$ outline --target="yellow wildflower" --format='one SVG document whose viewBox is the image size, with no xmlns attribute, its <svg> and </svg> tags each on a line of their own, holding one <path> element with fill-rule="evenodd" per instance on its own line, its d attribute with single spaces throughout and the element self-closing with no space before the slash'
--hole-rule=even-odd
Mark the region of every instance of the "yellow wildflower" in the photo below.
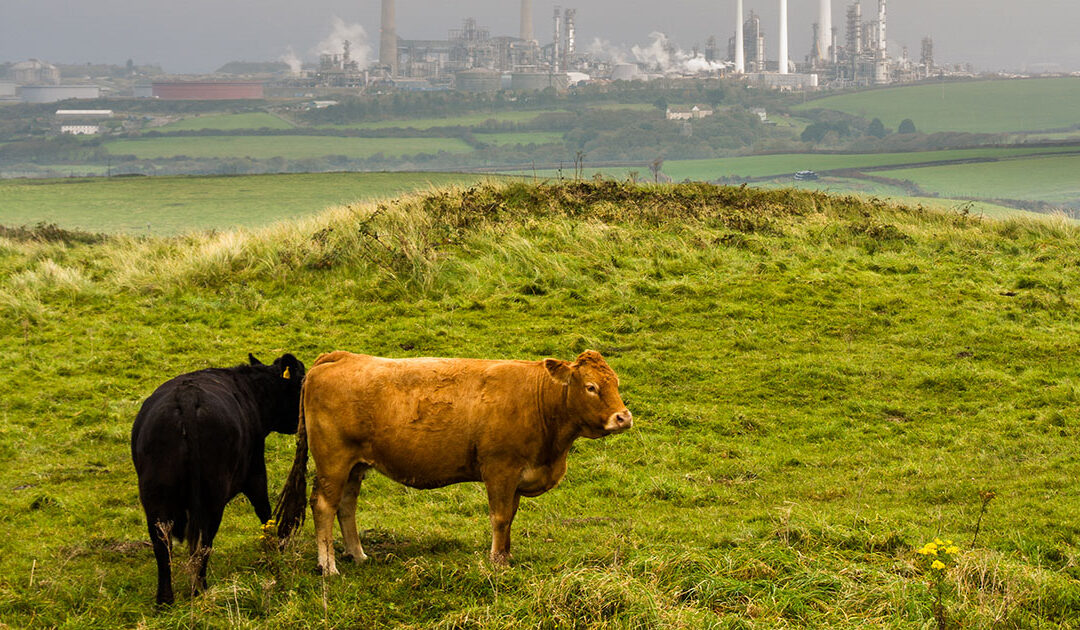
<svg viewBox="0 0 1080 630">
<path fill-rule="evenodd" d="M 933 542 L 936 546 L 945 546 L 947 543 L 939 538 L 935 538 Z"/>
<path fill-rule="evenodd" d="M 948 547 L 945 550 L 946 553 L 952 555 L 957 554 L 960 550 L 957 546 L 953 545 Z"/>
<path fill-rule="evenodd" d="M 931 568 L 937 570 L 941 570 L 945 568 L 945 564 L 939 560 L 935 560 L 931 565 Z"/>
</svg>

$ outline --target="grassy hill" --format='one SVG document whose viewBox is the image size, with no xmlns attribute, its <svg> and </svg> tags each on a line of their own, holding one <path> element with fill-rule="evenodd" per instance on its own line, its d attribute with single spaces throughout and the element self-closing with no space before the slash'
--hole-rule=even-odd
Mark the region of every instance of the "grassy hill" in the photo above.
<svg viewBox="0 0 1080 630">
<path fill-rule="evenodd" d="M 933 575 L 939 576 L 950 627 L 1076 627 L 1080 614 L 1080 418 L 1079 230 L 1055 221 L 994 221 L 809 192 L 722 188 L 701 184 L 643 187 L 611 182 L 538 185 L 511 182 L 437 191 L 375 206 L 359 204 L 257 230 L 154 239 L 8 231 L 0 241 L 0 400 L 0 622 L 16 627 L 635 627 L 933 627 Z M 345 349 L 389 356 L 571 357 L 587 347 L 602 351 L 622 379 L 621 391 L 636 420 L 631 433 L 575 445 L 564 483 L 544 496 L 524 501 L 514 525 L 514 564 L 505 570 L 485 561 L 489 533 L 483 489 L 474 483 L 421 493 L 372 475 L 362 490 L 358 520 L 371 561 L 330 580 L 317 576 L 310 518 L 298 540 L 281 555 L 260 547 L 258 522 L 241 499 L 228 508 L 211 564 L 210 591 L 158 615 L 152 610 L 153 566 L 128 451 L 129 428 L 140 403 L 160 382 L 181 372 L 292 351 L 309 364 L 322 351 Z M 271 492 L 279 488 L 292 456 L 293 438 L 276 434 L 267 442 Z M 935 537 L 955 540 L 960 553 L 937 574 L 916 551 Z"/>
<path fill-rule="evenodd" d="M 959 131 L 978 133 L 1000 133 L 1068 128 L 1080 124 L 1080 114 L 1075 105 L 1080 96 L 1080 78 L 1037 79 L 934 83 L 863 91 L 817 99 L 792 109 L 798 110 L 825 109 L 837 110 L 867 118 L 880 118 L 887 127 L 895 130 L 903 119 L 911 118 L 921 132 Z"/>
<path fill-rule="evenodd" d="M 0 180 L 0 198 L 5 199 L 0 209 L 0 225 L 31 225 L 42 222 L 93 232 L 169 235 L 198 230 L 264 226 L 277 221 L 295 219 L 320 212 L 328 206 L 374 200 L 438 186 L 471 184 L 493 177 L 451 173 L 316 173 L 242 176 L 101 178 L 32 180 Z"/>
</svg>

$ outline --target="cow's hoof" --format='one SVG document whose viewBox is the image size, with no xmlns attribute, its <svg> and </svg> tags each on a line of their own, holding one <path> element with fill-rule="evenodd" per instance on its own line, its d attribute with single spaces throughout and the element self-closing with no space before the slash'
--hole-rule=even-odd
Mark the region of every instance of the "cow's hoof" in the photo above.
<svg viewBox="0 0 1080 630">
<path fill-rule="evenodd" d="M 358 554 L 360 555 L 345 554 L 345 559 L 351 561 L 356 564 L 361 564 L 365 563 L 369 560 L 369 556 L 363 553 Z"/>
<path fill-rule="evenodd" d="M 502 553 L 497 554 L 492 554 L 490 558 L 492 563 L 501 566 L 509 566 L 510 562 L 511 556 L 510 554 Z"/>
<path fill-rule="evenodd" d="M 315 570 L 317 575 L 330 576 L 339 575 L 339 573 L 335 566 L 328 569 L 326 569 L 320 565 L 316 565 L 316 569 Z"/>
</svg>

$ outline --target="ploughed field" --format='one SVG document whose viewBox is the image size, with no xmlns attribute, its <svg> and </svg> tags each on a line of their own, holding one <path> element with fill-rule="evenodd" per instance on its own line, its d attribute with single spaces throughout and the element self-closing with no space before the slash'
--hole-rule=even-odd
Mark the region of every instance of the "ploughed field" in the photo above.
<svg viewBox="0 0 1080 630">
<path fill-rule="evenodd" d="M 13 627 L 667 627 L 934 626 L 932 577 L 938 575 L 951 627 L 1076 627 L 1080 614 L 1080 426 L 1078 228 L 1057 220 L 989 220 L 802 191 L 584 181 L 554 185 L 511 182 L 439 190 L 378 205 L 338 206 L 316 216 L 255 230 L 160 238 L 107 237 L 53 230 L 6 230 L 0 242 L 0 400 L 0 622 Z M 339 348 L 379 355 L 570 359 L 586 347 L 601 351 L 621 379 L 620 390 L 636 421 L 628 433 L 574 445 L 562 485 L 523 504 L 514 522 L 512 567 L 491 566 L 486 499 L 479 483 L 415 492 L 372 474 L 361 490 L 358 521 L 369 564 L 340 564 L 341 577 L 317 576 L 311 520 L 282 554 L 266 543 L 249 505 L 239 498 L 228 508 L 211 560 L 209 592 L 192 599 L 185 593 L 183 551 L 176 549 L 177 604 L 163 613 L 152 610 L 155 576 L 129 453 L 129 428 L 140 403 L 159 383 L 181 372 L 292 352 L 309 365 L 319 353 Z M 267 442 L 271 494 L 280 488 L 292 459 L 293 438 L 274 434 Z M 936 537 L 955 541 L 959 552 L 939 571 L 916 552 Z"/>
</svg>

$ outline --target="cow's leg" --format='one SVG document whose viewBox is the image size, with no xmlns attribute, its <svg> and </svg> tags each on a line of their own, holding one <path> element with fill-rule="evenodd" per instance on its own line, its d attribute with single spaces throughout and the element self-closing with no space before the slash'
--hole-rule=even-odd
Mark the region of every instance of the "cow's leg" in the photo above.
<svg viewBox="0 0 1080 630">
<path fill-rule="evenodd" d="M 517 486 L 519 479 L 519 474 L 500 474 L 485 479 L 489 503 L 489 512 L 492 529 L 492 545 L 490 555 L 492 561 L 498 564 L 505 564 L 509 562 L 510 556 L 510 531 L 512 522 L 517 510 L 520 497 L 517 493 Z"/>
<path fill-rule="evenodd" d="M 254 471 L 248 479 L 242 492 L 247 497 L 261 523 L 266 523 L 272 515 L 272 509 L 269 501 L 267 485 L 268 485 L 264 459 L 260 457 L 254 466 Z"/>
<path fill-rule="evenodd" d="M 214 539 L 219 528 L 223 515 L 224 505 L 216 507 L 205 514 L 206 522 L 198 524 L 196 540 L 190 541 L 190 549 L 191 561 L 195 563 L 196 577 L 192 592 L 193 596 L 207 588 L 206 573 Z"/>
<path fill-rule="evenodd" d="M 363 551 L 356 524 L 356 511 L 358 494 L 367 469 L 363 464 L 357 464 L 353 468 L 345 485 L 337 512 L 338 521 L 343 535 L 346 553 L 357 563 L 365 561 L 369 558 Z"/>
<path fill-rule="evenodd" d="M 174 601 L 174 597 L 171 580 L 171 544 L 170 531 L 172 526 L 172 522 L 162 521 L 148 515 L 148 530 L 157 565 L 157 585 L 156 602 L 157 606 L 171 605 Z"/>
<path fill-rule="evenodd" d="M 351 468 L 327 467 L 320 469 L 316 460 L 316 477 L 311 499 L 318 554 L 318 570 L 324 575 L 337 575 L 333 544 L 333 523 L 342 495 L 343 489 L 347 482 Z"/>
</svg>

